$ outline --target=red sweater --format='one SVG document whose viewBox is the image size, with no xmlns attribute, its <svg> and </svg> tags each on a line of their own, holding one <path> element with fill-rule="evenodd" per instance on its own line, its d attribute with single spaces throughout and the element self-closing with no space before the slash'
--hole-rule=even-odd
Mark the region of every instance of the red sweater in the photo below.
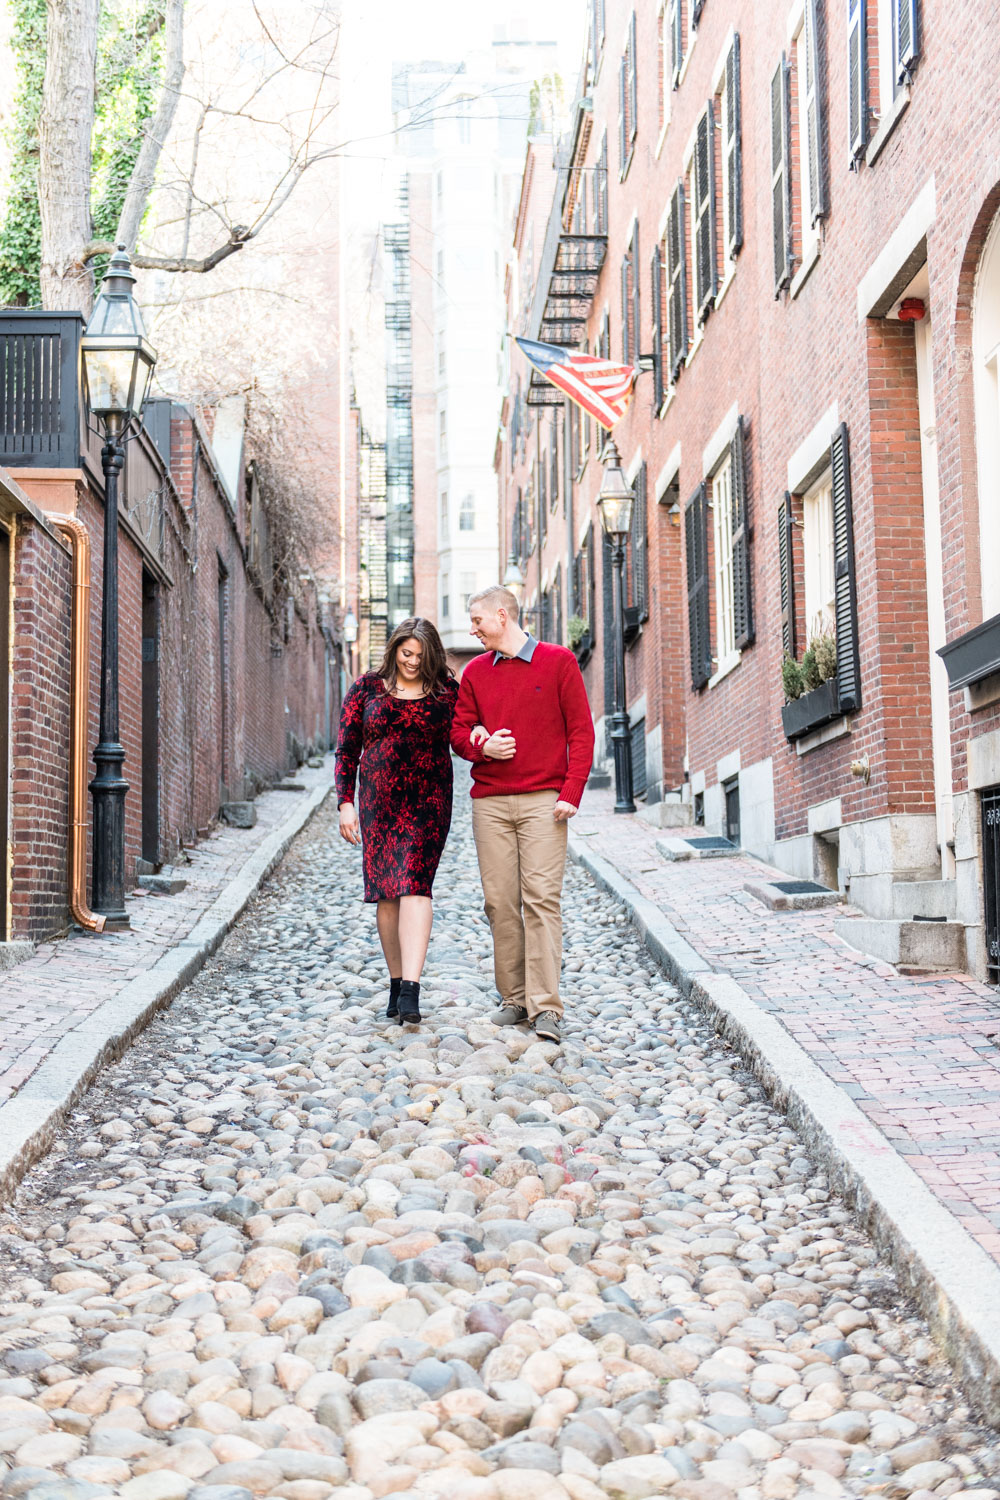
<svg viewBox="0 0 1000 1500">
<path fill-rule="evenodd" d="M 530 662 L 519 658 L 495 660 L 493 651 L 485 651 L 470 662 L 463 672 L 450 740 L 456 754 L 473 763 L 473 798 L 556 789 L 560 799 L 578 806 L 591 768 L 595 735 L 585 687 L 575 656 L 563 646 L 538 642 Z M 516 755 L 510 760 L 491 760 L 470 743 L 470 731 L 481 723 L 491 734 L 501 728 L 509 729 L 516 742 Z"/>
</svg>

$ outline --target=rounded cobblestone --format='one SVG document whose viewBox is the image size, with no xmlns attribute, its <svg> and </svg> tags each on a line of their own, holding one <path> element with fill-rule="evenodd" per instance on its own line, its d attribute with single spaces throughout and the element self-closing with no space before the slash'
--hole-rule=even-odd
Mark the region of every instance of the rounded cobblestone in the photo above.
<svg viewBox="0 0 1000 1500">
<path fill-rule="evenodd" d="M 437 919 L 417 1030 L 384 1021 L 385 983 L 370 911 L 360 905 L 358 860 L 336 841 L 334 810 L 321 812 L 206 970 L 90 1093 L 0 1220 L 0 1488 L 4 1496 L 135 1496 L 137 1500 L 244 1500 L 264 1494 L 306 1500 L 638 1500 L 667 1493 L 685 1500 L 803 1500 L 867 1495 L 1000 1497 L 997 1437 L 976 1425 L 918 1319 L 785 1120 L 770 1107 L 735 1056 L 653 966 L 613 904 L 574 869 L 567 877 L 563 1047 L 487 1022 L 496 997 L 464 797 L 438 880 Z"/>
</svg>

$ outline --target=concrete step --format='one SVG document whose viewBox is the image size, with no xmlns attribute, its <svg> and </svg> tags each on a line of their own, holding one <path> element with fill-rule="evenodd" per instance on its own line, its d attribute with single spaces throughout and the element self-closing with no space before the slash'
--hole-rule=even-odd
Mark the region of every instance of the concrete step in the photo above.
<svg viewBox="0 0 1000 1500">
<path fill-rule="evenodd" d="M 956 908 L 956 884 L 954 880 L 896 881 L 892 887 L 892 917 L 905 921 L 911 921 L 918 917 L 954 919 Z"/>
<path fill-rule="evenodd" d="M 949 972 L 964 971 L 967 963 L 964 924 L 947 921 L 916 921 L 859 917 L 834 918 L 834 932 L 853 948 L 893 964 L 915 968 Z"/>
<path fill-rule="evenodd" d="M 692 826 L 693 810 L 690 803 L 665 800 L 649 805 L 640 805 L 637 810 L 637 815 L 640 820 L 654 827 L 665 828 L 686 828 Z"/>
</svg>

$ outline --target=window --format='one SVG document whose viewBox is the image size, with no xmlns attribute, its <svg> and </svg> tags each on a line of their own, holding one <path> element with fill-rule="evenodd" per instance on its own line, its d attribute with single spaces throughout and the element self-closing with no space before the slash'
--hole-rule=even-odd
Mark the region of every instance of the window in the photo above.
<svg viewBox="0 0 1000 1500">
<path fill-rule="evenodd" d="M 607 132 L 605 131 L 602 136 L 595 172 L 593 199 L 593 223 L 594 233 L 598 235 L 608 235 L 608 155 Z"/>
<path fill-rule="evenodd" d="M 799 222 L 801 226 L 803 263 L 809 258 L 818 240 L 818 221 L 827 212 L 824 149 L 824 124 L 819 67 L 818 32 L 818 0 L 805 0 L 802 24 L 794 40 L 798 115 L 797 120 L 800 169 L 798 175 L 799 195 Z"/>
<path fill-rule="evenodd" d="M 591 524 L 575 560 L 572 583 L 571 613 L 585 623 L 589 634 L 593 635 L 595 574 L 593 560 L 594 532 Z"/>
<path fill-rule="evenodd" d="M 554 507 L 559 496 L 560 485 L 559 452 L 559 442 L 558 438 L 559 418 L 558 414 L 554 414 L 552 420 L 550 452 L 549 496 L 550 505 Z"/>
<path fill-rule="evenodd" d="M 460 593 L 463 611 L 468 611 L 470 598 L 476 591 L 476 575 L 473 573 L 462 573 L 460 576 Z"/>
<path fill-rule="evenodd" d="M 562 568 L 560 563 L 556 568 L 553 580 L 552 589 L 553 610 L 552 615 L 552 640 L 558 644 L 563 644 L 563 609 L 562 586 Z"/>
<path fill-rule="evenodd" d="M 590 0 L 590 45 L 591 77 L 595 79 L 599 70 L 604 49 L 606 26 L 606 0 Z"/>
<path fill-rule="evenodd" d="M 442 491 L 440 498 L 440 522 L 442 537 L 447 540 L 449 529 L 449 499 L 447 491 Z"/>
<path fill-rule="evenodd" d="M 447 448 L 447 425 L 446 410 L 441 410 L 439 414 L 439 443 L 440 453 L 442 457 L 446 454 Z"/>
<path fill-rule="evenodd" d="M 669 8 L 666 0 L 660 0 L 658 15 L 658 62 L 659 70 L 658 121 L 661 134 L 669 122 L 671 111 L 672 77 L 672 45 Z"/>
<path fill-rule="evenodd" d="M 835 583 L 832 474 L 829 470 L 803 498 L 803 524 L 802 529 L 804 561 L 805 624 L 807 644 L 814 636 L 835 632 Z"/>
<path fill-rule="evenodd" d="M 624 180 L 630 164 L 637 128 L 636 28 L 636 16 L 634 10 L 630 16 L 627 42 L 620 66 L 619 81 L 619 154 L 620 176 Z"/>
<path fill-rule="evenodd" d="M 649 617 L 648 559 L 647 468 L 643 462 L 632 482 L 635 496 L 631 518 L 630 545 L 627 551 L 626 606 L 630 612 L 625 623 L 633 632 L 633 637 L 638 634 L 638 627 Z"/>
<path fill-rule="evenodd" d="M 715 594 L 715 654 L 717 671 L 723 671 L 736 656 L 733 591 L 732 466 L 728 457 L 711 482 L 713 519 L 714 580 Z"/>
<path fill-rule="evenodd" d="M 788 63 L 783 53 L 780 62 L 772 77 L 770 94 L 771 126 L 771 185 L 774 281 L 776 297 L 791 279 L 792 267 L 790 177 L 790 84 Z"/>
<path fill-rule="evenodd" d="M 685 12 L 687 0 L 668 0 L 667 9 L 667 45 L 669 49 L 669 63 L 668 70 L 671 89 L 678 89 L 683 67 L 685 45 Z"/>
<path fill-rule="evenodd" d="M 449 589 L 449 576 L 446 574 L 442 576 L 441 584 L 442 590 L 441 613 L 443 620 L 449 617 L 450 604 Z"/>
<path fill-rule="evenodd" d="M 622 260 L 621 275 L 622 360 L 625 365 L 634 364 L 638 357 L 638 344 L 640 325 L 640 296 L 638 272 L 638 227 L 634 227 L 626 253 Z"/>
<path fill-rule="evenodd" d="M 849 160 L 854 167 L 865 153 L 870 137 L 870 102 L 873 92 L 877 103 L 877 118 L 894 120 L 893 106 L 911 78 L 919 53 L 919 0 L 877 0 L 874 33 L 877 49 L 877 73 L 874 90 L 870 79 L 869 34 L 869 12 L 871 0 L 847 0 Z"/>
<path fill-rule="evenodd" d="M 697 692 L 708 684 L 712 668 L 710 617 L 709 610 L 708 549 L 707 523 L 708 513 L 707 485 L 701 483 L 685 508 L 684 520 L 690 666 L 692 688 Z"/>
<path fill-rule="evenodd" d="M 721 125 L 722 181 L 722 253 L 725 267 L 731 267 L 743 245 L 742 165 L 740 70 L 740 37 L 735 34 L 726 61 L 721 90 L 717 97 L 717 116 Z"/>
<path fill-rule="evenodd" d="M 666 386 L 664 372 L 669 369 L 669 352 L 665 336 L 666 332 L 665 278 L 664 269 L 665 242 L 661 241 L 655 248 L 651 262 L 651 277 L 650 282 L 652 321 L 654 396 L 653 400 L 654 412 L 659 412 L 664 398 Z"/>
<path fill-rule="evenodd" d="M 672 196 L 666 235 L 666 282 L 669 358 L 669 382 L 675 382 L 686 357 L 688 345 L 685 199 L 684 182 L 679 180 Z"/>
<path fill-rule="evenodd" d="M 691 240 L 694 292 L 694 313 L 699 325 L 704 323 L 714 303 L 718 285 L 716 247 L 716 193 L 714 137 L 714 111 L 711 102 L 697 124 L 689 173 L 691 213 Z"/>
<path fill-rule="evenodd" d="M 473 532 L 476 527 L 476 509 L 474 496 L 468 493 L 462 500 L 459 513 L 459 532 Z"/>
<path fill-rule="evenodd" d="M 443 197 L 443 172 L 439 171 L 436 174 L 436 195 L 439 202 Z"/>
<path fill-rule="evenodd" d="M 444 378 L 446 371 L 446 356 L 445 351 L 442 347 L 438 354 L 438 372 L 439 378 Z"/>
<path fill-rule="evenodd" d="M 595 354 L 609 360 L 611 356 L 610 345 L 610 324 L 608 307 L 604 307 L 601 328 L 595 350 Z"/>
<path fill-rule="evenodd" d="M 470 107 L 471 101 L 467 96 L 457 100 L 457 127 L 459 144 L 468 145 L 471 141 L 471 120 Z"/>
</svg>

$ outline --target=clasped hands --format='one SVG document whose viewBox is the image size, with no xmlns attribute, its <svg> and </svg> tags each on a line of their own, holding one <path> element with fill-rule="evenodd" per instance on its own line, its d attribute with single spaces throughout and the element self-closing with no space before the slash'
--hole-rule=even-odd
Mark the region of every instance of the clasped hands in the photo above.
<svg viewBox="0 0 1000 1500">
<path fill-rule="evenodd" d="M 516 755 L 516 740 L 508 728 L 499 728 L 491 734 L 483 725 L 476 725 L 470 733 L 470 741 L 475 748 L 481 746 L 484 756 L 489 759 L 500 760 L 510 760 Z M 577 808 L 569 802 L 558 800 L 553 809 L 553 818 L 557 821 L 567 821 L 576 814 Z"/>
</svg>

